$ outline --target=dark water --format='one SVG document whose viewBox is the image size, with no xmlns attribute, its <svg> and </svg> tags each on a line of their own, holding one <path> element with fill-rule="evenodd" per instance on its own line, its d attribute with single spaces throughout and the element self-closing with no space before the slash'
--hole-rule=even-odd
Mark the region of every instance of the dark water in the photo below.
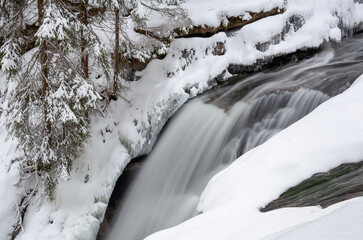
<svg viewBox="0 0 363 240">
<path fill-rule="evenodd" d="M 240 155 L 261 144 L 280 131 L 306 115 L 323 102 L 346 89 L 363 71 L 363 34 L 347 39 L 340 44 L 327 44 L 316 55 L 309 59 L 301 61 L 293 61 L 286 65 L 255 74 L 237 77 L 225 84 L 189 102 L 173 117 L 164 131 L 153 151 L 146 159 L 123 195 L 119 210 L 114 222 L 108 239 L 139 240 L 159 230 L 174 226 L 196 215 L 196 207 L 201 193 L 209 180 L 214 174 L 227 166 Z M 118 190 L 116 185 L 115 194 L 123 190 Z"/>
</svg>

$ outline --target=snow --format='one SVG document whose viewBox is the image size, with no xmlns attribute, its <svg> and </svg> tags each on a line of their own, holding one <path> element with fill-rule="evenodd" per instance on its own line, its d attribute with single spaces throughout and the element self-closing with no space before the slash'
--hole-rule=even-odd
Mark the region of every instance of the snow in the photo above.
<svg viewBox="0 0 363 240">
<path fill-rule="evenodd" d="M 227 239 L 231 240 L 246 239 L 252 240 L 257 239 L 269 240 L 296 239 L 339 240 L 346 239 L 353 240 L 362 238 L 361 225 L 363 202 L 363 198 L 358 198 L 336 204 L 324 209 L 318 207 L 288 208 L 280 209 L 262 214 L 256 211 L 240 211 L 238 203 L 220 208 L 211 212 L 205 213 L 207 220 L 202 222 L 201 217 L 197 217 L 190 220 L 182 225 L 166 231 L 162 231 L 152 235 L 145 239 L 173 239 L 177 240 L 182 239 L 196 239 L 200 240 L 209 239 Z"/>
<path fill-rule="evenodd" d="M 266 240 L 270 239 L 270 240 L 274 239 L 279 240 L 290 239 L 303 240 L 301 239 L 322 240 L 336 240 L 340 239 L 359 240 L 362 238 L 362 233 L 361 231 L 363 215 L 363 198 L 359 198 L 352 201 L 348 201 L 342 206 L 336 210 L 320 218 L 307 223 L 301 226 L 279 233 L 274 236 L 267 237 Z"/>
<path fill-rule="evenodd" d="M 5 142 L 4 128 L 0 126 L 0 139 L 1 143 L 0 152 L 0 197 L 1 201 L 0 208 L 0 214 L 1 218 L 0 225 L 0 239 L 6 239 L 7 235 L 11 233 L 12 226 L 16 220 L 16 204 L 19 200 L 17 195 L 17 191 L 21 191 L 21 188 L 17 189 L 13 187 L 17 182 L 18 177 L 19 179 L 16 163 L 11 166 L 10 159 L 15 159 L 21 155 L 14 148 L 13 139 L 8 140 L 10 141 Z"/>
<path fill-rule="evenodd" d="M 361 239 L 363 235 L 361 228 L 363 202 L 363 198 L 340 203 L 323 210 L 318 207 L 294 208 L 281 209 L 262 214 L 259 209 L 278 197 L 289 188 L 294 186 L 318 172 L 325 172 L 344 163 L 350 163 L 362 161 L 363 157 L 362 147 L 363 141 L 363 111 L 361 107 L 363 103 L 363 74 L 348 90 L 322 104 L 311 113 L 299 121 L 279 133 L 263 144 L 249 151 L 211 179 L 201 197 L 198 208 L 202 214 L 173 228 L 152 235 L 146 240 L 179 239 L 266 239 Z M 277 234 L 277 238 L 266 238 L 272 234 Z"/>
<path fill-rule="evenodd" d="M 250 13 L 258 13 L 264 11 L 270 11 L 276 8 L 280 8 L 281 9 L 285 7 L 285 0 L 256 0 L 252 1 L 246 0 L 232 0 L 216 1 L 218 0 L 208 1 L 207 6 L 205 1 L 201 0 L 188 0 L 186 1 L 181 1 L 180 7 L 185 10 L 189 19 L 186 19 L 178 15 L 172 20 L 173 24 L 170 23 L 170 18 L 157 12 L 151 13 L 147 9 L 141 8 L 138 12 L 141 16 L 147 14 L 148 14 L 148 19 L 146 23 L 147 27 L 149 28 L 158 30 L 157 34 L 166 35 L 163 33 L 170 32 L 176 28 L 190 28 L 192 23 L 193 26 L 199 26 L 218 27 L 222 24 L 228 23 L 228 17 L 240 17 L 245 20 L 249 20 L 251 17 Z M 159 28 L 162 26 L 167 29 Z M 163 7 L 162 3 L 160 7 Z"/>
<path fill-rule="evenodd" d="M 95 239 L 100 224 L 116 181 L 131 158 L 150 152 L 160 131 L 166 122 L 187 100 L 216 85 L 214 78 L 220 75 L 232 64 L 252 65 L 258 60 L 293 52 L 299 49 L 317 47 L 326 41 L 339 41 L 346 31 L 363 29 L 363 5 L 349 0 L 289 0 L 286 6 L 286 11 L 282 14 L 260 20 L 230 34 L 220 33 L 208 38 L 174 39 L 164 60 L 152 60 L 146 69 L 136 73 L 140 80 L 136 82 L 124 82 L 127 89 L 123 93 L 130 103 L 121 99 L 110 103 L 106 113 L 93 115 L 91 136 L 81 157 L 75 162 L 70 182 L 59 182 L 56 202 L 37 201 L 32 203 L 25 218 L 24 229 L 16 239 Z M 149 239 L 241 239 L 243 235 L 250 239 L 257 234 L 262 237 L 321 217 L 344 205 L 339 205 L 323 210 L 317 207 L 298 209 L 282 209 L 262 215 L 257 209 L 277 197 L 284 190 L 316 172 L 329 169 L 343 162 L 352 162 L 362 160 L 357 145 L 362 143 L 362 124 L 358 121 L 362 116 L 362 97 L 357 93 L 362 91 L 362 79 L 344 94 L 330 101 L 304 120 L 283 132 L 263 146 L 251 151 L 213 179 L 203 195 L 199 208 L 204 213 L 174 229 L 156 234 Z M 248 11 L 256 12 L 282 6 L 283 0 L 260 0 L 256 1 L 228 0 L 227 4 L 219 0 L 210 0 L 206 9 L 202 0 L 190 0 L 182 5 L 190 12 L 194 24 L 218 25 L 223 17 L 242 14 Z M 14 158 L 14 143 L 4 141 L 5 133 L 3 129 L 0 134 L 0 196 L 3 202 L 0 208 L 0 217 L 9 221 L 0 221 L 0 235 L 10 232 L 15 212 L 14 205 L 19 190 L 13 184 L 17 178 L 16 164 L 12 166 L 10 172 L 6 172 L 10 160 Z M 216 56 L 211 53 L 218 42 L 225 43 L 226 53 L 222 56 Z M 271 42 L 264 52 L 255 46 L 270 41 L 279 35 L 278 40 Z M 297 15 L 304 19 L 300 27 L 288 20 Z M 278 152 L 277 144 L 292 152 Z M 255 224 L 262 224 L 266 229 L 256 231 Z M 306 151 L 306 137 L 309 137 L 310 151 Z M 102 39 L 106 41 L 109 34 L 105 33 Z M 223 78 L 232 76 L 227 71 Z M 346 204 L 354 208 L 361 201 L 356 204 Z M 292 154 L 297 158 L 290 162 Z M 295 130 L 306 127 L 307 131 Z M 324 129 L 316 135 L 318 129 Z"/>
<path fill-rule="evenodd" d="M 244 0 L 234 1 L 236 0 L 213 1 L 208 1 L 208 5 L 202 0 L 191 0 L 186 2 L 181 6 L 187 10 L 194 25 L 206 25 L 210 26 L 217 27 L 223 22 L 226 21 L 226 17 L 239 16 L 244 15 L 242 16 L 246 17 L 250 16 L 248 12 L 252 12 L 257 13 L 263 11 L 269 11 L 275 8 L 283 8 L 285 4 L 285 0 L 253 0 L 255 1 Z"/>
</svg>

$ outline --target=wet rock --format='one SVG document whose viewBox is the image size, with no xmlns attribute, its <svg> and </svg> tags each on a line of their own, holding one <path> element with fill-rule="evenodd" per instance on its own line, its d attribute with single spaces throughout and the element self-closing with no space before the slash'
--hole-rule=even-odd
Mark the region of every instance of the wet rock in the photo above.
<svg viewBox="0 0 363 240">
<path fill-rule="evenodd" d="M 136 58 L 122 59 L 120 64 L 122 77 L 126 80 L 129 81 L 137 81 L 138 79 L 136 75 L 136 72 L 145 69 L 150 62 L 154 59 L 162 59 L 167 55 L 165 54 L 161 54 L 157 55 L 157 53 L 153 58 L 149 58 L 141 60 Z"/>
<path fill-rule="evenodd" d="M 245 74 L 257 72 L 262 70 L 269 69 L 283 65 L 292 62 L 298 61 L 312 57 L 314 54 L 318 52 L 320 48 L 308 48 L 310 49 L 305 49 L 299 50 L 294 53 L 288 54 L 283 54 L 278 56 L 261 59 L 257 60 L 255 64 L 251 65 L 249 65 L 231 64 L 228 68 L 229 73 L 230 73 L 234 75 L 241 74 Z"/>
<path fill-rule="evenodd" d="M 363 196 L 363 162 L 351 164 L 344 164 L 325 173 L 319 173 L 304 181 L 298 185 L 289 189 L 285 192 L 277 199 L 268 204 L 268 205 L 260 210 L 265 212 L 280 208 L 289 207 L 295 207 L 314 206 L 319 205 L 325 208 L 333 204 L 353 198 Z"/>
<path fill-rule="evenodd" d="M 306 22 L 303 16 L 298 15 L 294 15 L 290 17 L 289 17 L 284 26 L 281 32 L 272 37 L 269 41 L 261 43 L 257 43 L 256 45 L 256 49 L 262 52 L 264 52 L 268 50 L 269 46 L 278 44 L 282 41 L 284 41 L 287 35 L 290 31 L 294 31 L 295 32 L 299 30 L 305 23 Z"/>
<path fill-rule="evenodd" d="M 214 48 L 212 52 L 213 55 L 218 56 L 224 55 L 226 53 L 225 42 L 217 42 L 215 47 Z"/>
</svg>

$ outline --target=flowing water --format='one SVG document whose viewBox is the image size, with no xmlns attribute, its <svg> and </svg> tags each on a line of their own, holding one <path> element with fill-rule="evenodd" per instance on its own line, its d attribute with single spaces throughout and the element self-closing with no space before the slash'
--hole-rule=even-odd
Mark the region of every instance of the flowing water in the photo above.
<svg viewBox="0 0 363 240">
<path fill-rule="evenodd" d="M 296 62 L 264 72 L 233 79 L 226 85 L 209 92 L 187 103 L 170 121 L 152 152 L 148 157 L 122 199 L 122 204 L 108 240 L 140 240 L 159 230 L 174 226 L 197 214 L 196 207 L 201 193 L 210 179 L 214 174 L 227 166 L 240 155 L 266 141 L 275 134 L 303 117 L 323 102 L 347 88 L 363 71 L 363 36 L 359 35 L 349 39 L 344 40 L 342 44 L 327 45 L 313 58 L 302 61 Z"/>
</svg>

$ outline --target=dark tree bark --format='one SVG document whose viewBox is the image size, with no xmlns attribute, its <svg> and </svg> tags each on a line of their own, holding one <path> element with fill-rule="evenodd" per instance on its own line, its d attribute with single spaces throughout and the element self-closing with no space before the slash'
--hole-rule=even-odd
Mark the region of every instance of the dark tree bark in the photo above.
<svg viewBox="0 0 363 240">
<path fill-rule="evenodd" d="M 49 87 L 47 79 L 48 79 L 48 74 L 49 72 L 47 60 L 48 60 L 47 53 L 47 45 L 45 41 L 41 41 L 39 48 L 39 53 L 41 69 L 41 77 L 43 85 L 42 88 L 42 95 L 45 99 L 47 91 Z M 39 26 L 43 23 L 44 17 L 44 0 L 37 0 L 38 14 L 38 18 Z M 47 106 L 45 100 L 44 103 L 44 110 L 43 108 L 44 116 L 44 120 L 46 124 L 46 130 L 49 134 L 51 131 L 51 124 L 47 119 Z"/>
<path fill-rule="evenodd" d="M 81 34 L 81 51 L 82 53 L 81 62 L 85 78 L 89 79 L 89 57 L 87 51 L 86 53 L 86 49 L 88 44 L 86 37 L 84 36 L 84 32 L 82 29 Z M 86 0 L 81 0 L 80 3 L 80 13 L 79 18 L 80 16 L 80 20 L 86 27 L 88 24 L 88 16 L 87 7 L 85 1 Z"/>
<path fill-rule="evenodd" d="M 117 8 L 116 7 L 114 11 L 115 15 L 115 45 L 114 56 L 115 60 L 114 73 L 113 93 L 115 95 L 116 95 L 118 88 L 118 80 L 120 60 L 120 55 L 119 51 L 120 45 L 120 39 L 119 20 L 120 22 L 119 9 Z"/>
<path fill-rule="evenodd" d="M 47 55 L 46 50 L 47 52 L 47 49 L 46 42 L 41 42 L 40 45 L 40 59 L 42 76 L 43 88 L 43 94 L 45 94 L 45 92 L 48 87 L 47 79 L 48 77 Z M 44 14 L 44 4 L 43 0 L 37 0 L 38 6 L 38 20 L 40 26 L 43 22 Z"/>
</svg>

